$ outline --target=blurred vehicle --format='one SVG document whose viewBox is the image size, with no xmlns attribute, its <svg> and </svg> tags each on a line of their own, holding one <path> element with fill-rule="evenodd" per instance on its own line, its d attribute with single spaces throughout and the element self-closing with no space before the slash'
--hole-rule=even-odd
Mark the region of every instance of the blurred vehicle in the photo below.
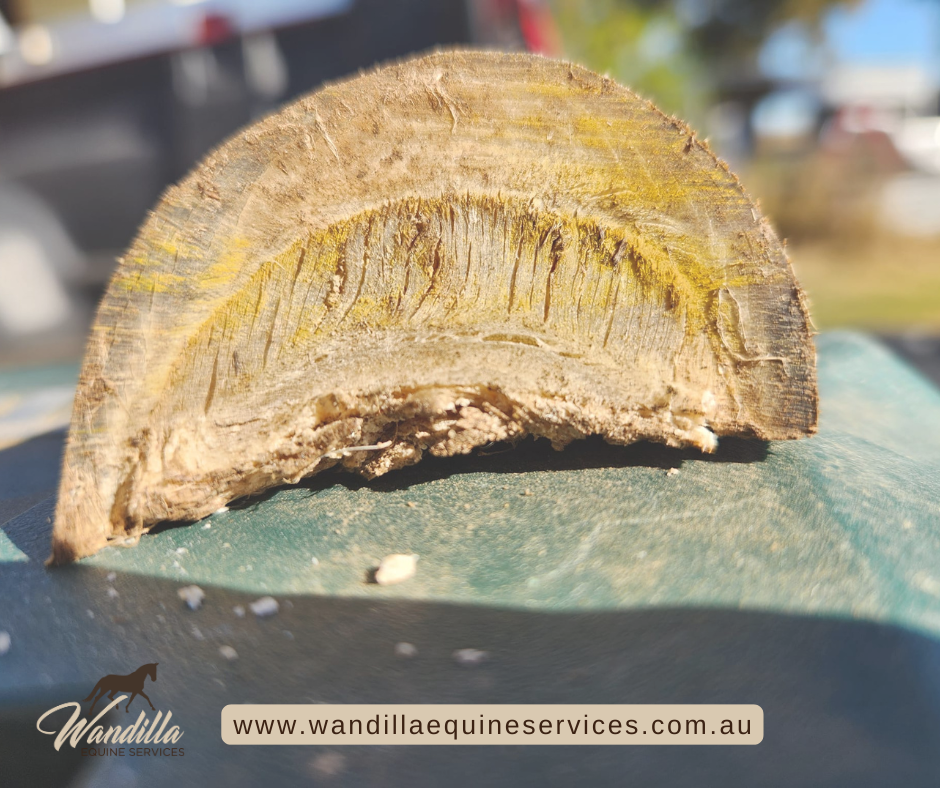
<svg viewBox="0 0 940 788">
<path fill-rule="evenodd" d="M 822 93 L 828 105 L 835 110 L 825 129 L 824 142 L 830 151 L 850 150 L 861 142 L 870 162 L 869 180 L 875 172 L 881 176 L 881 190 L 877 212 L 879 222 L 897 234 L 930 238 L 940 236 L 940 119 L 938 115 L 938 89 L 935 78 L 920 66 L 868 66 L 836 69 L 822 83 Z"/>
<path fill-rule="evenodd" d="M 528 38 L 538 37 L 541 5 L 531 0 L 135 0 L 0 0 L 0 343 L 74 325 L 75 332 L 83 335 L 90 311 L 120 254 L 166 185 L 180 179 L 202 155 L 242 125 L 322 83 L 383 61 L 439 45 L 472 44 L 521 49 Z"/>
</svg>

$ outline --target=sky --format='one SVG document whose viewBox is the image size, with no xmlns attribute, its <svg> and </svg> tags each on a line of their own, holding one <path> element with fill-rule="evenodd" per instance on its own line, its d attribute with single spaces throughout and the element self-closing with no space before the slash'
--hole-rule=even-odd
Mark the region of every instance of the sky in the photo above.
<svg viewBox="0 0 940 788">
<path fill-rule="evenodd" d="M 812 45 L 800 25 L 789 25 L 772 35 L 765 46 L 760 59 L 762 70 L 773 77 L 795 79 L 820 77 L 833 65 L 919 65 L 940 85 L 940 0 L 866 0 L 855 9 L 836 9 L 827 16 L 823 26 L 825 45 L 822 51 Z M 815 121 L 816 101 L 807 91 L 793 90 L 772 94 L 758 106 L 754 120 L 759 133 L 792 135 L 807 132 Z"/>
<path fill-rule="evenodd" d="M 850 64 L 921 65 L 940 81 L 940 0 L 867 0 L 855 9 L 836 9 L 827 16 L 823 26 L 828 56 L 837 62 Z M 791 24 L 770 37 L 761 58 L 763 69 L 770 74 L 783 77 L 810 77 L 825 67 L 824 55 L 812 50 L 800 28 Z"/>
<path fill-rule="evenodd" d="M 922 63 L 940 77 L 940 3 L 936 0 L 867 0 L 860 8 L 849 11 L 838 9 L 830 13 L 824 27 L 829 47 L 840 61 L 887 63 Z"/>
</svg>

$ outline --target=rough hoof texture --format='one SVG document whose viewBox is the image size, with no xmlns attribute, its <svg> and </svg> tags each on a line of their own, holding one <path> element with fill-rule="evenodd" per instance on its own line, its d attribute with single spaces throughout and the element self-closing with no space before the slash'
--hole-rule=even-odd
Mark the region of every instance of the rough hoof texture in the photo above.
<svg viewBox="0 0 940 788">
<path fill-rule="evenodd" d="M 786 440 L 815 432 L 817 403 L 814 355 L 804 302 L 782 246 L 734 177 L 684 125 L 618 85 L 574 65 L 523 55 L 444 53 L 392 66 L 324 89 L 237 135 L 162 198 L 120 264 L 98 312 L 83 367 L 67 446 L 54 530 L 52 563 L 62 563 L 138 537 L 160 521 L 199 519 L 240 496 L 299 479 L 337 464 L 371 477 L 418 461 L 425 452 L 444 457 L 528 434 L 548 438 L 556 448 L 591 434 L 622 445 L 643 439 L 713 451 L 721 434 Z"/>
</svg>

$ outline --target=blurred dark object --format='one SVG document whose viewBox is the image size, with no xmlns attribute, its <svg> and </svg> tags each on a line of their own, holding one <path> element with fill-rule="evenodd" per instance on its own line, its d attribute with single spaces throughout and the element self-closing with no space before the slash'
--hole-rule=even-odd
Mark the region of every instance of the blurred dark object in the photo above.
<svg viewBox="0 0 940 788">
<path fill-rule="evenodd" d="M 38 339 L 48 334 L 55 350 L 38 352 L 40 357 L 74 355 L 94 305 L 119 255 L 167 184 L 177 181 L 208 151 L 240 127 L 321 84 L 383 61 L 438 46 L 475 44 L 512 50 L 551 39 L 542 31 L 544 7 L 531 0 L 141 0 L 0 0 L 0 347 L 0 361 L 30 361 Z M 63 329 L 73 340 L 62 342 Z"/>
<path fill-rule="evenodd" d="M 940 338 L 934 335 L 911 332 L 901 335 L 881 337 L 882 341 L 917 369 L 922 374 L 940 388 Z"/>
</svg>

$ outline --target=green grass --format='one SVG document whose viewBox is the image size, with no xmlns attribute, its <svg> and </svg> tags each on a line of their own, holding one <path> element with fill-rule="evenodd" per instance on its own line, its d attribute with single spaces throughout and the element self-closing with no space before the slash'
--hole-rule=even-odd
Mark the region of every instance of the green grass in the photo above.
<svg viewBox="0 0 940 788">
<path fill-rule="evenodd" d="M 824 242 L 792 246 L 789 251 L 798 279 L 808 294 L 813 321 L 818 328 L 855 327 L 876 330 L 902 330 L 913 329 L 940 331 L 940 240 L 934 242 L 879 238 L 863 244 Z"/>
</svg>

